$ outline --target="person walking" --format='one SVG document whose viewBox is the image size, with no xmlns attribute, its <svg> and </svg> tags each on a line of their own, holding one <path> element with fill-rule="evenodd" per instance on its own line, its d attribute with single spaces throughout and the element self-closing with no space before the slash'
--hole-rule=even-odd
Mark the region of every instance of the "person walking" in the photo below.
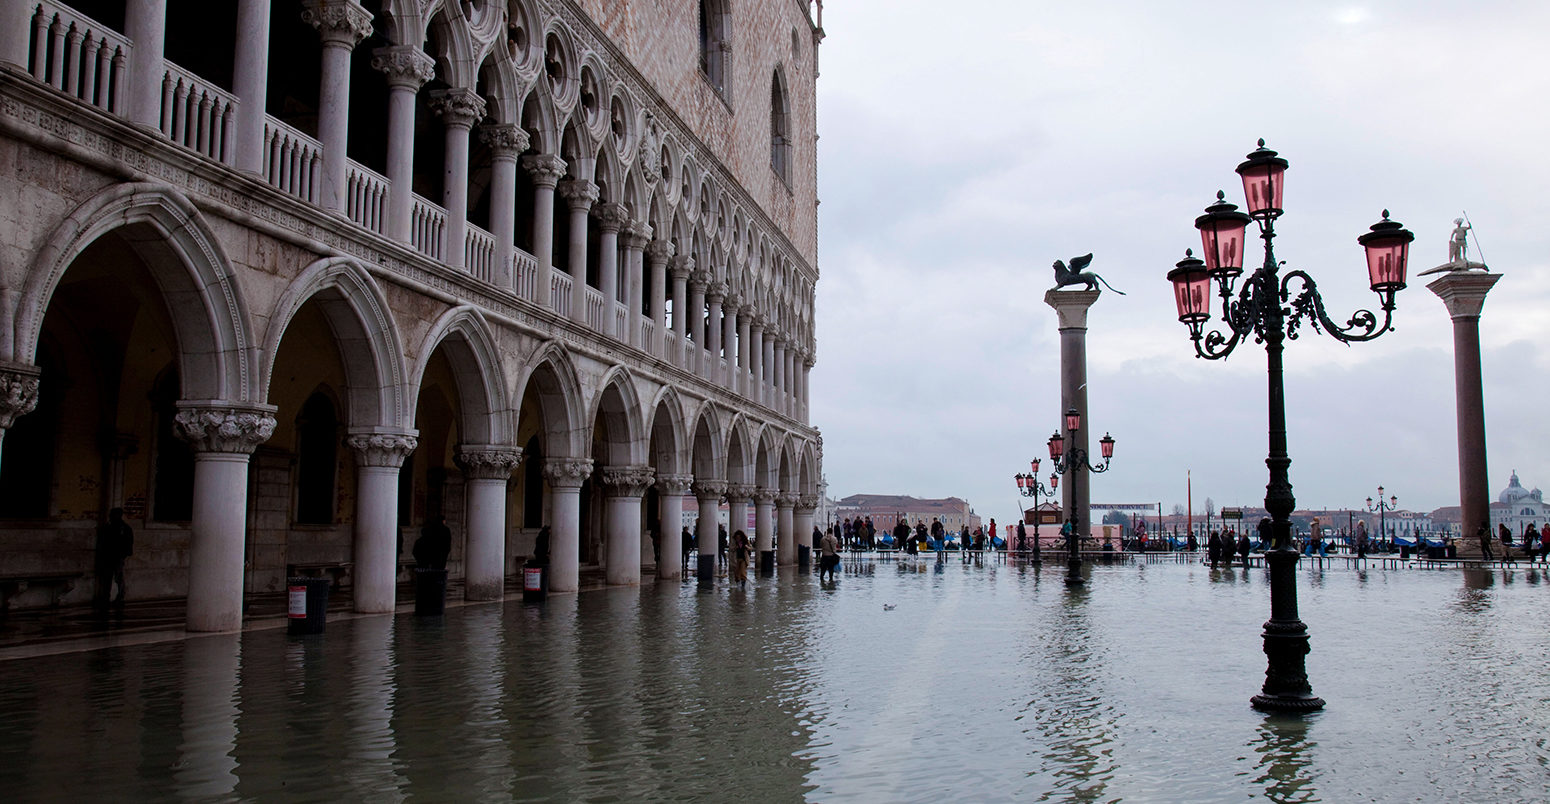
<svg viewBox="0 0 1550 804">
<path fill-rule="evenodd" d="M 730 580 L 741 587 L 746 588 L 748 570 L 750 558 L 750 546 L 746 533 L 742 530 L 736 530 L 732 537 L 731 549 Z"/>
<path fill-rule="evenodd" d="M 1492 536 L 1487 522 L 1482 521 L 1476 532 L 1476 536 L 1480 544 L 1482 555 L 1482 560 L 1488 562 L 1494 560 L 1493 552 L 1491 548 Z"/>
<path fill-rule="evenodd" d="M 826 575 L 831 582 L 836 580 L 836 570 L 840 562 L 837 541 L 832 534 L 822 536 L 819 542 L 820 560 L 819 564 L 820 572 L 820 582 L 824 581 Z"/>
<path fill-rule="evenodd" d="M 112 598 L 112 604 L 121 609 L 124 605 L 126 592 L 123 569 L 125 559 L 133 553 L 133 530 L 123 519 L 123 508 L 115 507 L 110 510 L 108 520 L 97 528 L 95 556 L 96 578 L 96 591 L 94 595 L 94 606 L 100 610 L 106 610 L 113 587 L 117 585 L 117 596 Z"/>
<path fill-rule="evenodd" d="M 413 545 L 412 552 L 418 567 L 424 569 L 445 569 L 447 560 L 451 550 L 451 532 L 443 516 L 436 515 L 422 528 L 421 535 Z"/>
<path fill-rule="evenodd" d="M 1358 559 L 1365 559 L 1368 548 L 1368 542 L 1367 527 L 1364 520 L 1356 522 L 1356 528 L 1354 538 L 1355 545 Z"/>
<path fill-rule="evenodd" d="M 1546 557 L 1550 555 L 1550 523 L 1547 523 L 1547 527 L 1540 532 L 1540 559 L 1541 563 L 1550 564 Z"/>
<path fill-rule="evenodd" d="M 930 536 L 935 548 L 938 552 L 945 550 L 945 532 L 943 526 L 938 517 L 933 517 L 933 521 L 930 527 Z"/>
<path fill-rule="evenodd" d="M 727 555 L 729 542 L 726 525 L 718 523 L 718 542 L 717 546 L 718 566 L 725 567 L 727 563 Z"/>
<path fill-rule="evenodd" d="M 1024 522 L 1020 520 L 1016 526 L 1016 548 L 1019 553 L 1023 553 L 1027 551 L 1026 533 Z"/>
<path fill-rule="evenodd" d="M 1212 569 L 1216 569 L 1221 556 L 1222 548 L 1222 538 L 1220 533 L 1216 530 L 1212 530 L 1209 535 L 1207 545 L 1207 551 L 1209 564 Z"/>
<path fill-rule="evenodd" d="M 1540 535 L 1536 527 L 1536 524 L 1531 522 L 1526 529 L 1524 537 L 1524 552 L 1528 562 L 1533 563 L 1540 544 Z"/>
<path fill-rule="evenodd" d="M 1246 533 L 1238 535 L 1237 551 L 1244 566 L 1248 566 L 1248 560 L 1251 549 L 1251 543 Z M 1259 526 L 1259 536 L 1261 540 L 1262 549 L 1266 547 L 1270 541 L 1271 521 L 1267 518 L 1263 518 Z"/>
<path fill-rule="evenodd" d="M 684 526 L 681 532 L 681 538 L 682 568 L 686 574 L 690 564 L 690 556 L 695 550 L 695 538 L 688 527 Z"/>
<path fill-rule="evenodd" d="M 1509 564 L 1515 563 L 1511 554 L 1512 538 L 1512 534 L 1506 523 L 1499 523 L 1498 530 L 1498 534 L 1502 548 L 1502 557 L 1505 562 Z"/>
</svg>

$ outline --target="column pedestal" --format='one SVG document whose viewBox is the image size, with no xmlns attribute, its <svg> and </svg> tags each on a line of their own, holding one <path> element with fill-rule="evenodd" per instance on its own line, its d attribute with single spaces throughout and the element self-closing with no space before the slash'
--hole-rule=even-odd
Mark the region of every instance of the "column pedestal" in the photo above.
<svg viewBox="0 0 1550 804">
<path fill-rule="evenodd" d="M 1455 368 L 1456 417 L 1461 515 L 1461 537 L 1458 541 L 1459 554 L 1474 557 L 1481 556 L 1481 544 L 1476 534 L 1483 523 L 1488 537 L 1493 538 L 1489 522 L 1489 494 L 1479 335 L 1479 319 L 1486 295 L 1500 278 L 1500 274 L 1464 270 L 1446 273 L 1426 286 L 1444 302 L 1453 323 Z"/>
</svg>

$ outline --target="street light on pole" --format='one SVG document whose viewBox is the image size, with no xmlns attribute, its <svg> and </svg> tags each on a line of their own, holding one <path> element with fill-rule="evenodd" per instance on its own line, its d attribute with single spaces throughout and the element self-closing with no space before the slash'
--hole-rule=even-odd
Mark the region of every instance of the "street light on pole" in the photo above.
<svg viewBox="0 0 1550 804">
<path fill-rule="evenodd" d="M 1221 360 L 1248 338 L 1264 343 L 1267 356 L 1269 423 L 1268 485 L 1265 506 L 1271 517 L 1271 549 L 1265 554 L 1271 577 L 1271 617 L 1264 625 L 1263 640 L 1268 665 L 1262 693 L 1250 699 L 1255 709 L 1301 713 L 1321 709 L 1325 701 L 1313 695 L 1304 666 L 1309 644 L 1306 625 L 1298 618 L 1295 579 L 1297 553 L 1292 546 L 1290 513 L 1296 505 L 1289 477 L 1282 358 L 1285 340 L 1297 339 L 1302 324 L 1347 343 L 1372 340 L 1390 330 L 1395 294 L 1405 287 L 1408 247 L 1414 236 L 1384 212 L 1382 220 L 1357 239 L 1365 250 L 1371 289 L 1379 295 L 1382 322 L 1369 310 L 1358 310 L 1342 327 L 1329 318 L 1313 277 L 1299 269 L 1282 276 L 1273 249 L 1276 219 L 1282 214 L 1286 161 L 1259 141 L 1259 148 L 1237 167 L 1247 199 L 1247 215 L 1225 200 L 1222 192 L 1194 224 L 1200 232 L 1204 262 L 1188 252 L 1167 276 L 1173 285 L 1179 320 L 1187 326 L 1198 357 Z M 1251 221 L 1257 223 L 1264 246 L 1264 263 L 1235 291 L 1234 284 L 1244 270 L 1244 232 Z M 1203 330 L 1210 318 L 1213 279 L 1222 301 L 1221 320 L 1228 332 Z M 1290 285 L 1295 279 L 1300 287 L 1294 296 Z"/>
<path fill-rule="evenodd" d="M 1076 437 L 1082 426 L 1081 416 L 1075 408 L 1069 408 L 1064 417 L 1065 428 L 1070 434 L 1068 450 L 1066 437 L 1057 430 L 1047 442 L 1050 456 L 1056 476 L 1071 471 L 1073 492 L 1081 488 L 1087 471 L 1100 473 L 1108 470 L 1116 440 L 1106 433 L 1100 441 L 1103 464 L 1095 467 L 1089 460 L 1089 453 L 1075 445 L 1081 442 Z M 1067 520 L 1071 530 L 1067 538 L 1068 566 L 1067 585 L 1078 585 L 1082 584 L 1079 545 L 1080 515 L 1075 511 L 1069 511 Z M 1071 499 L 1079 499 L 1074 492 Z"/>
<path fill-rule="evenodd" d="M 1376 507 L 1372 497 L 1366 498 L 1367 511 L 1380 513 L 1380 537 L 1387 541 L 1388 535 L 1386 528 L 1386 511 L 1397 509 L 1397 497 L 1392 494 L 1386 502 L 1384 498 L 1384 487 L 1380 485 L 1378 489 L 1378 495 Z"/>
<path fill-rule="evenodd" d="M 1020 492 L 1025 497 L 1033 497 L 1035 514 L 1034 528 L 1035 534 L 1033 553 L 1033 562 L 1042 563 L 1039 531 L 1040 527 L 1039 496 L 1053 497 L 1059 486 L 1059 474 L 1052 472 L 1049 478 L 1050 484 L 1047 490 L 1041 483 L 1038 477 L 1040 459 L 1032 459 L 1031 464 L 1031 473 L 1026 474 L 1020 473 L 1015 476 Z M 1019 545 L 1019 551 L 1024 548 Z"/>
</svg>

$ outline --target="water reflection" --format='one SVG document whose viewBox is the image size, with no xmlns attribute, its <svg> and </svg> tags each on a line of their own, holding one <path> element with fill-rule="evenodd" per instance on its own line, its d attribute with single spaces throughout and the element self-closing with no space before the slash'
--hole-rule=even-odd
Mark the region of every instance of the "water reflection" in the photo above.
<svg viewBox="0 0 1550 804">
<path fill-rule="evenodd" d="M 227 800 L 235 790 L 238 782 L 236 757 L 239 676 L 241 645 L 238 635 L 217 635 L 190 639 L 185 647 L 182 704 L 181 743 L 178 748 L 179 757 L 172 770 L 175 791 L 179 797 L 201 800 Z"/>
<path fill-rule="evenodd" d="M 1034 682 L 1023 714 L 1034 724 L 1024 732 L 1034 743 L 1033 757 L 1038 761 L 1028 775 L 1053 789 L 1046 792 L 1060 791 L 1077 801 L 1102 801 L 1116 767 L 1113 747 L 1115 722 L 1119 717 L 1104 687 L 1107 668 L 1086 613 L 1090 586 L 1064 586 L 1062 604 L 1041 640 L 1043 651 L 1034 661 L 1045 670 L 1027 677 Z"/>
<path fill-rule="evenodd" d="M 1253 780 L 1257 786 L 1262 786 L 1264 798 L 1274 802 L 1313 802 L 1321 800 L 1314 784 L 1317 775 L 1311 757 L 1316 744 L 1308 737 L 1316 718 L 1307 719 L 1271 715 L 1266 717 L 1258 729 L 1252 749 L 1256 756 L 1255 768 L 1260 773 Z"/>
</svg>

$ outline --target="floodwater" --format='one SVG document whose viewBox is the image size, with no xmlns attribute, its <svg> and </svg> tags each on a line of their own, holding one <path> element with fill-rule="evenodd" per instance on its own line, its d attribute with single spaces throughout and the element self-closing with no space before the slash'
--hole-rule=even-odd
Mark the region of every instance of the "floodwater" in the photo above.
<svg viewBox="0 0 1550 804">
<path fill-rule="evenodd" d="M 778 801 L 1288 801 L 1542 801 L 1550 796 L 1550 580 L 1539 571 L 1316 569 L 1304 564 L 1298 576 L 1302 616 L 1311 631 L 1310 679 L 1327 710 L 1301 718 L 1265 715 L 1248 706 L 1266 667 L 1259 632 L 1269 609 L 1266 571 L 1166 564 L 1095 567 L 1088 585 L 1070 590 L 1057 563 L 1039 568 L 921 560 L 848 560 L 835 586 L 790 570 L 739 589 L 698 592 L 692 582 L 558 596 L 535 608 L 514 601 L 452 609 L 442 618 L 374 617 L 332 622 L 322 637 L 289 637 L 280 629 L 0 663 L 0 790 L 6 800 L 191 800 Z"/>
</svg>

